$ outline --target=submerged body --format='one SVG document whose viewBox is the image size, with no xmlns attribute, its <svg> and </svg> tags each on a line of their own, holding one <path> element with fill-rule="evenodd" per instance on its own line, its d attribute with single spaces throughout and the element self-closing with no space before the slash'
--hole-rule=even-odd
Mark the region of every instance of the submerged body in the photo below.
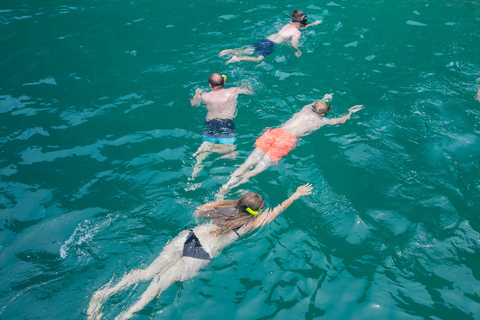
<svg viewBox="0 0 480 320">
<path fill-rule="evenodd" d="M 152 281 L 136 303 L 116 317 L 116 319 L 129 319 L 137 312 L 141 310 L 154 298 L 158 296 L 172 284 L 177 281 L 184 281 L 192 278 L 197 275 L 202 268 L 208 267 L 211 263 L 211 259 L 217 257 L 223 248 L 253 230 L 271 222 L 295 200 L 302 196 L 311 194 L 312 186 L 308 184 L 297 188 L 296 192 L 280 205 L 271 210 L 261 211 L 265 204 L 258 194 L 249 193 L 243 196 L 237 201 L 231 200 L 208 203 L 198 208 L 196 212 L 198 216 L 211 218 L 212 222 L 199 225 L 193 229 L 184 230 L 166 245 L 160 254 L 147 268 L 134 270 L 127 274 L 115 285 L 110 288 L 110 282 L 94 293 L 89 304 L 87 312 L 89 320 L 102 318 L 101 309 L 106 300 L 118 292 L 141 282 Z M 250 203 L 242 202 L 242 198 L 250 198 Z"/>
<path fill-rule="evenodd" d="M 228 182 L 222 187 L 216 197 L 221 199 L 231 189 L 243 183 L 248 182 L 250 178 L 278 163 L 281 158 L 294 148 L 297 139 L 301 137 L 309 134 L 325 125 L 333 125 L 343 123 L 350 118 L 351 114 L 361 110 L 363 106 L 355 106 L 349 109 L 349 113 L 343 117 L 330 119 L 323 117 L 330 110 L 330 106 L 320 99 L 317 102 L 304 106 L 301 111 L 294 114 L 291 118 L 276 129 L 268 130 L 259 138 L 255 142 L 255 149 L 246 160 L 231 176 Z M 325 95 L 324 100 L 330 100 L 333 95 Z M 255 168 L 249 171 L 253 166 Z"/>
<path fill-rule="evenodd" d="M 234 49 L 227 49 L 220 52 L 218 56 L 231 56 L 230 60 L 227 61 L 227 64 L 234 62 L 247 61 L 259 62 L 267 56 L 274 52 L 276 46 L 284 42 L 290 42 L 291 46 L 296 50 L 295 55 L 298 57 L 302 54 L 298 46 L 301 33 L 299 29 L 320 24 L 323 21 L 317 20 L 311 24 L 307 24 L 307 19 L 305 14 L 300 10 L 295 10 L 292 14 L 292 16 L 288 15 L 292 20 L 292 22 L 285 25 L 276 33 L 269 36 L 265 39 L 258 41 L 252 46 Z"/>
<path fill-rule="evenodd" d="M 196 152 L 192 156 L 197 158 L 191 178 L 193 180 L 199 173 L 203 167 L 202 163 L 212 152 L 217 153 L 229 158 L 234 159 L 237 153 L 235 151 L 236 132 L 233 120 L 236 115 L 238 94 L 254 94 L 249 87 L 240 87 L 224 88 L 226 77 L 214 72 L 209 79 L 209 85 L 212 91 L 206 92 L 199 88 L 196 89 L 195 94 L 190 101 L 192 106 L 199 106 L 202 104 L 206 105 L 207 113 L 202 136 L 203 142 Z"/>
<path fill-rule="evenodd" d="M 152 280 L 151 284 L 136 303 L 117 317 L 117 319 L 127 319 L 133 316 L 137 312 L 142 309 L 154 298 L 176 281 L 184 281 L 192 278 L 198 274 L 199 270 L 210 265 L 211 259 L 219 255 L 220 251 L 226 246 L 237 239 L 238 235 L 233 231 L 225 235 L 214 237 L 210 236 L 211 232 L 219 228 L 212 223 L 199 225 L 192 230 L 184 230 L 175 238 L 166 245 L 160 254 L 146 269 L 140 270 L 135 270 L 123 277 L 119 283 L 112 287 L 107 286 L 99 290 L 93 295 L 88 308 L 88 319 L 101 319 L 100 310 L 103 304 L 109 297 L 126 288 L 137 283 Z M 192 231 L 199 241 L 203 249 L 208 255 L 208 259 L 191 256 L 189 253 L 184 254 L 187 239 Z"/>
<path fill-rule="evenodd" d="M 223 87 L 209 92 L 204 92 L 200 89 L 197 89 L 194 97 L 192 100 L 192 106 L 198 106 L 203 103 L 206 107 L 207 110 L 206 121 L 214 119 L 231 119 L 235 118 L 236 114 L 237 99 L 239 94 L 252 94 L 251 90 L 247 88 L 235 87 L 224 89 Z"/>
</svg>

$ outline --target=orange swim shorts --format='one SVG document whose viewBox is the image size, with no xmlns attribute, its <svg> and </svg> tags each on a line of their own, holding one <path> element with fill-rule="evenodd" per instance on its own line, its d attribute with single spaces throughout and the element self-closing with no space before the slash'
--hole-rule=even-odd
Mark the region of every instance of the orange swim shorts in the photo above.
<svg viewBox="0 0 480 320">
<path fill-rule="evenodd" d="M 272 130 L 268 129 L 263 135 L 256 140 L 255 146 L 261 150 L 271 158 L 277 164 L 280 159 L 295 147 L 296 142 L 297 138 L 292 134 L 280 128 L 277 128 Z"/>
</svg>

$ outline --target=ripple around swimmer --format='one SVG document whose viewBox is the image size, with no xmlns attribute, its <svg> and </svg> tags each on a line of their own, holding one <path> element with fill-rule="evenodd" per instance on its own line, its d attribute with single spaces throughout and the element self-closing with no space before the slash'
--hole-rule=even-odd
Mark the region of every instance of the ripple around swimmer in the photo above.
<svg viewBox="0 0 480 320">
<path fill-rule="evenodd" d="M 173 285 L 138 315 L 168 319 L 233 317 L 240 318 L 322 318 L 475 319 L 479 313 L 479 205 L 478 124 L 480 117 L 477 95 L 480 67 L 475 50 L 480 39 L 477 2 L 462 3 L 402 2 L 306 4 L 309 21 L 324 20 L 321 25 L 303 30 L 300 45 L 302 56 L 297 58 L 289 45 L 281 45 L 260 63 L 225 64 L 226 59 L 217 55 L 223 49 L 251 45 L 289 21 L 283 13 L 297 9 L 290 4 L 228 1 L 220 2 L 100 2 L 74 6 L 61 3 L 12 2 L 0 11 L 1 41 L 6 50 L 2 56 L 0 80 L 0 146 L 0 212 L 1 318 L 84 318 L 89 299 L 98 288 L 132 270 L 150 265 L 167 242 L 185 227 L 195 226 L 194 207 L 213 200 L 216 192 L 253 149 L 253 143 L 266 127 L 278 127 L 303 105 L 334 92 L 330 117 L 342 117 L 353 104 L 366 105 L 343 125 L 325 127 L 301 139 L 295 149 L 278 164 L 228 194 L 230 200 L 249 190 L 261 193 L 270 207 L 279 204 L 300 185 L 311 181 L 315 192 L 294 202 L 274 223 L 232 244 L 206 269 L 190 281 Z M 238 156 L 234 161 L 210 155 L 198 177 L 190 182 L 194 161 L 190 156 L 199 147 L 206 109 L 189 107 L 189 99 L 197 87 L 208 88 L 207 76 L 216 71 L 228 75 L 227 86 L 251 85 L 255 94 L 240 97 L 236 116 Z M 113 318 L 139 297 L 148 284 L 144 283 L 112 298 L 103 309 L 106 318 Z M 181 12 L 183 16 L 165 15 L 161 12 Z"/>
</svg>

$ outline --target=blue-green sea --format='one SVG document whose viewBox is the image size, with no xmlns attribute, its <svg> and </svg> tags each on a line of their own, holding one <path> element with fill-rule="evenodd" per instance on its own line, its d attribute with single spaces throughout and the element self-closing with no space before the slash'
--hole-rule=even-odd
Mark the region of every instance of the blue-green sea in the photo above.
<svg viewBox="0 0 480 320">
<path fill-rule="evenodd" d="M 210 202 L 235 169 L 244 162 L 264 128 L 278 126 L 305 105 L 333 92 L 331 117 L 343 116 L 354 105 L 366 106 L 344 124 L 324 127 L 300 140 L 295 149 L 274 166 L 229 193 L 225 199 L 235 199 L 248 190 L 262 194 L 270 208 L 280 204 L 301 185 L 312 182 L 315 192 L 297 200 L 271 224 L 231 244 L 193 279 L 173 284 L 134 317 L 141 319 L 480 319 L 480 102 L 475 99 L 480 87 L 480 1 L 334 0 L 329 2 L 237 0 L 198 1 L 108 0 L 64 1 L 2 0 L 0 10 L 0 319 L 85 319 L 89 301 L 96 290 L 135 269 L 147 267 L 179 232 L 198 223 L 192 215 L 197 206 Z M 226 87 L 250 85 L 255 94 L 239 96 L 236 120 L 238 158 L 231 160 L 212 153 L 196 180 L 191 180 L 195 159 L 191 157 L 201 143 L 206 109 L 191 107 L 189 101 L 198 87 L 208 88 L 208 78 L 213 71 L 228 75 Z M 225 65 L 227 58 L 217 56 L 221 50 L 249 45 L 279 30 L 289 20 L 284 13 L 304 9 L 310 21 L 323 20 L 323 24 L 305 29 L 300 40 L 301 58 L 285 43 L 259 63 L 243 62 Z M 148 281 L 109 298 L 102 310 L 105 319 L 112 319 L 134 303 L 148 286 Z"/>
</svg>

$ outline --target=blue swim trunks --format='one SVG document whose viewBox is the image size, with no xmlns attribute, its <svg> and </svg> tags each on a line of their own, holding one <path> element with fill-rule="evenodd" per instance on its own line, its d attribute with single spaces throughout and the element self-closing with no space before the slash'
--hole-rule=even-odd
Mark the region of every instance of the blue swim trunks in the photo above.
<svg viewBox="0 0 480 320">
<path fill-rule="evenodd" d="M 255 52 L 258 56 L 262 56 L 265 57 L 273 53 L 276 45 L 276 43 L 272 41 L 267 39 L 263 39 L 253 45 Z"/>
<path fill-rule="evenodd" d="M 203 141 L 209 142 L 217 144 L 233 144 L 236 140 L 236 135 L 235 126 L 232 119 L 213 119 L 205 122 L 205 125 L 203 131 Z"/>
</svg>

